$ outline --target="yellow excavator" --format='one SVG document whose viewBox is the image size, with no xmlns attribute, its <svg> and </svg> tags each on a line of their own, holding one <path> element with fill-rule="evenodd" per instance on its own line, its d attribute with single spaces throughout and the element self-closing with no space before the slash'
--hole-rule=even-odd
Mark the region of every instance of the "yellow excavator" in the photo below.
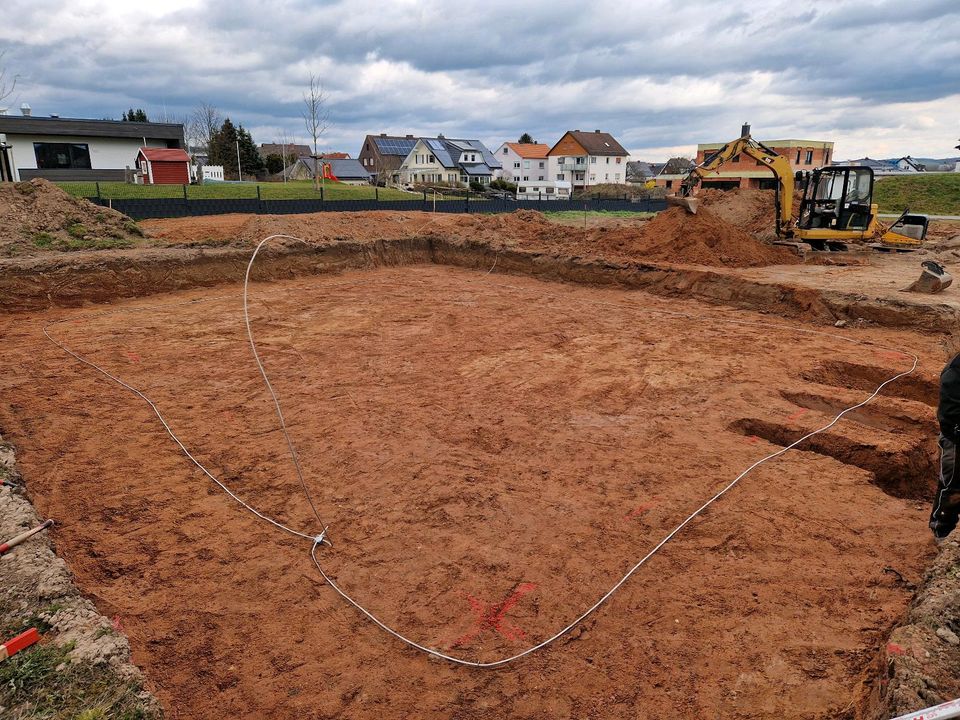
<svg viewBox="0 0 960 720">
<path fill-rule="evenodd" d="M 927 234 L 928 218 L 905 211 L 889 228 L 878 221 L 878 205 L 873 202 L 874 175 L 871 168 L 864 166 L 828 166 L 808 172 L 794 172 L 786 158 L 751 137 L 749 125 L 744 125 L 740 137 L 726 144 L 691 170 L 681 183 L 679 194 L 666 197 L 668 204 L 681 206 L 696 214 L 700 201 L 691 194 L 703 178 L 717 171 L 727 162 L 741 155 L 749 156 L 771 171 L 775 179 L 776 234 L 779 240 L 788 244 L 805 243 L 815 250 L 846 250 L 849 243 L 865 244 L 878 249 L 903 251 L 919 248 Z M 796 223 L 793 218 L 794 190 L 797 182 L 803 183 L 803 194 Z"/>
</svg>

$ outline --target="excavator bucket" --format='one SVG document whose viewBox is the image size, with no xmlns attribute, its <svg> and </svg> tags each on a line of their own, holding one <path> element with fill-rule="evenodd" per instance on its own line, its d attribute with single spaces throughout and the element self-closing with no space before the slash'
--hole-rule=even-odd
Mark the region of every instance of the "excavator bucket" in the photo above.
<svg viewBox="0 0 960 720">
<path fill-rule="evenodd" d="M 667 195 L 665 199 L 668 205 L 683 207 L 691 214 L 696 214 L 700 204 L 700 200 L 692 197 L 685 197 L 675 194 L 673 195 Z"/>
<path fill-rule="evenodd" d="M 949 287 L 952 283 L 952 277 L 946 270 L 944 266 L 934 261 L 924 261 L 922 264 L 922 272 L 920 277 L 904 290 L 908 292 L 914 292 L 931 294 L 935 294 Z"/>
</svg>

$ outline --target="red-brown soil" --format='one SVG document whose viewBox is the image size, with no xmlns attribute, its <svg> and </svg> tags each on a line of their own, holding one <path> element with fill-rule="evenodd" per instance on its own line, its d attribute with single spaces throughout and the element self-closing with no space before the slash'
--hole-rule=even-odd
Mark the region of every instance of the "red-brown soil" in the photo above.
<svg viewBox="0 0 960 720">
<path fill-rule="evenodd" d="M 499 215 L 465 215 L 413 212 L 318 213 L 305 215 L 271 216 L 236 215 L 145 221 L 143 225 L 153 238 L 161 242 L 187 245 L 236 243 L 252 244 L 271 234 L 286 234 L 314 242 L 349 240 L 394 239 L 422 236 L 435 236 L 502 247 L 585 257 L 739 267 L 797 263 L 801 260 L 792 252 L 758 240 L 705 207 L 696 215 L 691 215 L 679 208 L 670 208 L 651 220 L 584 229 L 551 222 L 542 214 L 531 210 Z"/>
<path fill-rule="evenodd" d="M 933 338 L 882 330 L 845 330 L 850 336 L 912 347 L 921 354 L 920 376 L 832 429 L 810 452 L 791 452 L 758 470 L 680 534 L 585 625 L 540 654 L 496 672 L 461 668 L 425 658 L 385 635 L 325 587 L 308 559 L 309 543 L 280 534 L 239 508 L 185 460 L 143 401 L 64 355 L 41 335 L 42 324 L 64 316 L 75 319 L 52 330 L 64 342 L 150 394 L 194 453 L 256 507 L 299 528 L 317 529 L 292 470 L 266 393 L 244 340 L 238 286 L 118 303 L 114 310 L 199 299 L 204 302 L 82 319 L 80 309 L 0 317 L 4 371 L 0 424 L 19 447 L 21 468 L 39 512 L 58 520 L 54 538 L 81 586 L 107 615 L 118 617 L 152 686 L 173 718 L 622 717 L 827 718 L 853 716 L 876 679 L 867 670 L 912 595 L 888 567 L 917 582 L 933 550 L 924 521 L 931 474 L 935 374 L 943 360 Z M 326 570 L 381 618 L 417 639 L 470 658 L 489 659 L 519 650 L 556 631 L 595 600 L 665 533 L 750 463 L 866 395 L 860 385 L 909 366 L 900 355 L 763 325 L 769 316 L 646 295 L 432 266 L 370 270 L 255 286 L 251 308 L 260 348 L 280 397 L 312 491 L 331 530 L 334 547 L 320 552 Z M 519 600 L 495 623 L 487 610 L 516 593 Z M 878 454 L 899 471 L 882 473 L 867 463 Z M 695 319 L 658 315 L 655 309 L 691 313 Z"/>
</svg>

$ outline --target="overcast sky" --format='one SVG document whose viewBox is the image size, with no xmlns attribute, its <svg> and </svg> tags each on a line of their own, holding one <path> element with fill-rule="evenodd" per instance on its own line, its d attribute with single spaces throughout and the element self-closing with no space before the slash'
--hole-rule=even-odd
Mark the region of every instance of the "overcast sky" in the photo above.
<svg viewBox="0 0 960 720">
<path fill-rule="evenodd" d="M 800 138 L 834 140 L 836 158 L 955 155 L 960 131 L 960 0 L 926 0 L 802 2 L 608 0 L 566 2 L 397 0 L 326 2 L 308 0 L 3 0 L 0 42 L 8 72 L 21 75 L 16 93 L 4 102 L 14 108 L 27 101 L 37 115 L 118 118 L 127 107 L 144 107 L 151 118 L 184 115 L 200 102 L 208 102 L 252 131 L 257 143 L 307 136 L 300 114 L 304 89 L 312 72 L 325 80 L 332 124 L 320 147 L 357 154 L 366 132 L 480 138 L 492 148 L 527 131 L 541 142 L 554 143 L 566 129 L 608 130 L 639 159 L 661 160 L 678 153 L 690 154 L 697 143 L 736 138 L 742 122 L 749 121 L 759 139 Z"/>
</svg>

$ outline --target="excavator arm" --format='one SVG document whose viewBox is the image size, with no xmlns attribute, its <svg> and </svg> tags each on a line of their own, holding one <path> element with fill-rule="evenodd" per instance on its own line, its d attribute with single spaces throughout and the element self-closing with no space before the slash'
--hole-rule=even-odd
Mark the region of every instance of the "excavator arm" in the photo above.
<svg viewBox="0 0 960 720">
<path fill-rule="evenodd" d="M 788 232 L 792 223 L 794 184 L 793 171 L 787 159 L 761 143 L 752 139 L 748 132 L 739 138 L 724 145 L 700 164 L 692 168 L 681 182 L 680 190 L 677 196 L 668 196 L 667 200 L 671 204 L 682 206 L 692 213 L 696 213 L 700 202 L 691 196 L 692 191 L 703 178 L 717 171 L 725 164 L 742 155 L 752 158 L 761 166 L 768 168 L 773 174 L 777 182 L 776 204 L 777 216 L 776 230 L 779 236 L 782 232 Z"/>
</svg>

